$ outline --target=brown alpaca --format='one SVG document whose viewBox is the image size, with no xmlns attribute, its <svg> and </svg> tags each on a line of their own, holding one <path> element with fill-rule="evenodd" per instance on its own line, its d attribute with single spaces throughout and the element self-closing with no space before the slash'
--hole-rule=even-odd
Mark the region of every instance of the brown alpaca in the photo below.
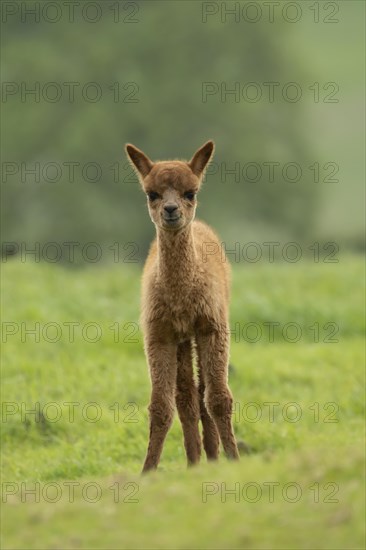
<svg viewBox="0 0 366 550">
<path fill-rule="evenodd" d="M 176 404 L 184 435 L 184 442 L 189 466 L 200 461 L 201 443 L 198 424 L 201 417 L 203 428 L 203 445 L 208 459 L 217 459 L 219 450 L 219 436 L 227 457 L 238 460 L 238 451 L 231 423 L 232 409 L 232 397 L 228 386 L 229 326 L 228 318 L 230 269 L 228 261 L 222 258 L 220 241 L 211 228 L 199 221 L 194 221 L 197 193 L 200 187 L 205 169 L 213 154 L 214 144 L 210 140 L 196 152 L 190 162 L 180 161 L 165 161 L 153 162 L 141 151 L 132 145 L 126 145 L 126 151 L 136 170 L 143 188 L 148 198 L 148 210 L 158 235 L 152 245 L 145 265 L 142 282 L 142 313 L 141 318 L 146 356 L 148 361 L 152 385 L 150 408 L 150 437 L 143 472 L 157 468 L 166 435 L 171 425 Z M 197 388 L 193 372 L 193 354 L 197 354 L 199 384 Z M 211 251 L 206 255 L 206 247 Z"/>
</svg>

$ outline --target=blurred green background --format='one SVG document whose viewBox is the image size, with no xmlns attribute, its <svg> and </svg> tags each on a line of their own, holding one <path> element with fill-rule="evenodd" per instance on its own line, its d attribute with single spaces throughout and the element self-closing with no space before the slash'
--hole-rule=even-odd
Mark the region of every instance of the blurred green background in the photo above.
<svg viewBox="0 0 366 550">
<path fill-rule="evenodd" d="M 364 549 L 364 333 L 365 329 L 364 290 L 364 3 L 356 1 L 240 2 L 159 1 L 29 2 L 1 2 L 2 132 L 2 400 L 6 410 L 2 418 L 3 548 L 133 548 Z M 181 429 L 177 417 L 168 436 L 158 473 L 141 479 L 139 475 L 147 444 L 150 385 L 139 327 L 139 290 L 142 262 L 154 234 L 142 191 L 125 158 L 124 144 L 131 141 L 154 159 L 187 158 L 207 139 L 216 141 L 216 154 L 199 197 L 198 217 L 213 225 L 229 250 L 256 241 L 264 254 L 258 263 L 230 256 L 233 266 L 231 317 L 232 336 L 230 382 L 235 401 L 234 430 L 243 450 L 245 440 L 251 453 L 234 466 L 221 457 L 219 464 L 203 464 L 186 472 Z M 264 492 L 257 503 L 216 494 L 205 502 L 201 493 L 206 482 L 230 488 L 256 482 Z M 42 495 L 38 503 L 22 490 L 57 482 L 63 497 L 53 504 Z M 34 407 L 55 403 L 63 413 L 59 421 L 20 412 Z M 249 323 L 262 327 L 263 335 L 256 343 L 234 332 Z M 282 250 L 289 242 L 296 242 L 303 252 L 300 262 L 283 261 Z M 88 422 L 79 412 L 87 403 L 96 403 L 103 413 L 100 422 Z M 237 413 L 250 402 L 259 404 L 264 416 L 256 423 Z M 89 482 L 98 484 L 103 493 L 98 502 L 89 503 L 80 489 Z M 297 483 L 303 491 L 297 503 L 282 498 L 287 483 Z M 94 242 L 103 251 L 97 263 L 84 256 L 81 247 Z M 295 423 L 281 413 L 289 402 L 301 408 L 302 419 Z M 284 338 L 284 327 L 293 322 L 303 331 L 298 342 Z M 99 326 L 101 338 L 91 343 L 82 332 L 89 323 Z M 137 484 L 137 504 L 125 500 L 127 483 Z M 74 502 L 70 502 L 65 485 L 71 481 L 79 483 Z M 67 416 L 69 402 L 79 402 L 74 423 Z M 265 403 L 279 403 L 271 422 L 266 415 Z M 268 482 L 280 483 L 274 501 L 269 501 Z M 279 243 L 272 264 L 265 243 Z M 50 323 L 62 330 L 59 338 L 43 330 Z M 268 339 L 265 325 L 276 322 L 273 342 Z M 116 482 L 122 490 L 117 503 L 110 488 Z M 63 253 L 54 263 L 54 249 L 46 243 L 56 243 Z M 68 335 L 69 323 L 77 323 L 73 342 Z M 67 243 L 76 243 L 72 262 Z M 239 98 L 229 92 L 239 86 Z M 128 422 L 130 407 L 137 414 Z M 7 414 L 9 402 L 15 412 Z"/>
<path fill-rule="evenodd" d="M 52 24 L 43 18 L 56 18 L 58 12 L 48 7 L 38 24 L 30 14 L 22 24 L 21 13 L 4 15 L 2 56 L 3 102 L 3 175 L 2 179 L 3 241 L 23 243 L 96 242 L 107 248 L 115 242 L 137 242 L 142 260 L 154 230 L 144 208 L 144 198 L 127 164 L 123 148 L 125 142 L 135 143 L 154 159 L 189 158 L 206 139 L 216 140 L 216 156 L 200 198 L 199 216 L 215 226 L 228 246 L 237 241 L 296 241 L 303 243 L 334 241 L 354 249 L 363 249 L 363 112 L 363 2 L 316 3 L 300 2 L 296 11 L 283 2 L 273 11 L 274 23 L 269 23 L 269 7 L 260 2 L 259 22 L 248 23 L 257 16 L 253 8 L 243 12 L 243 2 L 237 20 L 224 12 L 236 6 L 233 2 L 204 7 L 204 3 L 191 1 L 155 2 L 119 3 L 119 14 L 110 2 L 100 3 L 101 14 L 91 7 L 82 15 L 83 2 L 75 11 L 75 22 L 69 22 L 65 6 L 60 21 Z M 237 98 L 232 94 L 221 97 L 220 91 L 203 99 L 202 90 L 207 82 L 230 89 L 255 82 Z M 282 92 L 289 82 L 295 82 L 302 95 L 298 102 L 285 101 Z M 236 166 L 242 173 L 237 177 L 224 171 Z M 273 101 L 269 101 L 269 82 L 275 83 Z M 27 171 L 33 169 L 39 165 L 39 179 Z M 39 85 L 39 95 L 24 94 Z M 270 178 L 268 163 L 277 163 Z M 297 163 L 301 171 L 291 166 L 286 169 L 287 163 Z M 257 102 L 249 101 L 259 93 L 263 94 Z M 296 90 L 290 87 L 287 94 L 293 98 Z M 113 258 L 110 252 L 103 255 L 106 260 Z M 84 20 L 98 18 L 95 24 Z M 73 86 L 74 98 L 69 97 Z"/>
</svg>

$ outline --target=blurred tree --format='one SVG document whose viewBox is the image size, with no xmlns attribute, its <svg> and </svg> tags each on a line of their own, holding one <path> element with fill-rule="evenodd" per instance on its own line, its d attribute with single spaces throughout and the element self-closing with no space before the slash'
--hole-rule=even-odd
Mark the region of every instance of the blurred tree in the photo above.
<svg viewBox="0 0 366 550">
<path fill-rule="evenodd" d="M 304 172 L 299 182 L 294 181 L 294 168 L 289 167 L 288 178 L 283 176 L 283 165 L 291 162 L 307 168 L 312 157 L 302 132 L 304 121 L 302 103 L 285 101 L 282 96 L 282 85 L 291 81 L 302 83 L 307 75 L 289 50 L 286 40 L 288 26 L 285 22 L 248 24 L 230 19 L 224 24 L 216 17 L 202 23 L 201 2 L 140 2 L 136 23 L 113 23 L 113 15 L 105 2 L 103 19 L 93 25 L 79 18 L 72 24 L 66 20 L 53 24 L 45 22 L 7 23 L 4 29 L 3 80 L 33 89 L 39 82 L 40 100 L 30 93 L 22 102 L 20 93 L 8 96 L 3 105 L 3 163 L 17 163 L 16 173 L 3 176 L 3 240 L 27 242 L 97 241 L 103 246 L 136 241 L 144 255 L 153 231 L 144 207 L 144 198 L 126 163 L 123 147 L 127 141 L 137 144 L 152 158 L 189 157 L 200 144 L 211 137 L 217 143 L 216 156 L 202 192 L 199 216 L 214 224 L 228 242 L 258 239 L 288 238 L 306 239 L 316 212 L 317 187 L 310 182 L 311 172 Z M 85 100 L 86 95 L 91 98 L 100 87 L 103 96 L 96 102 Z M 38 162 L 40 169 L 39 181 L 25 170 L 35 168 Z M 269 82 L 280 83 L 274 87 L 275 101 L 269 101 Z M 210 83 L 215 94 L 204 97 L 205 83 Z M 221 90 L 232 90 L 240 88 L 240 96 L 230 93 L 221 97 Z M 50 100 L 59 89 L 62 93 L 59 101 Z M 226 169 L 240 171 L 239 181 Z M 75 100 L 70 100 L 69 92 L 74 85 Z M 263 95 L 257 101 L 250 100 L 257 93 Z M 281 164 L 272 167 L 273 177 L 270 172 L 270 162 Z M 98 86 L 84 87 L 94 81 Z"/>
</svg>

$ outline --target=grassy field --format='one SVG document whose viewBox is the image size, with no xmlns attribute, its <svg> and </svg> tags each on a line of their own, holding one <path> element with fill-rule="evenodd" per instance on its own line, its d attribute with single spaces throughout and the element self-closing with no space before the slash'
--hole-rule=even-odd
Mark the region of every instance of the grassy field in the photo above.
<svg viewBox="0 0 366 550">
<path fill-rule="evenodd" d="M 230 464 L 223 456 L 218 464 L 207 464 L 204 459 L 199 467 L 187 471 L 180 427 L 177 418 L 168 436 L 158 472 L 143 478 L 139 476 L 148 435 L 147 409 L 150 387 L 138 324 L 140 271 L 126 266 L 109 268 L 97 267 L 76 271 L 45 264 L 22 263 L 16 260 L 3 264 L 2 457 L 2 547 L 10 549 L 99 548 L 153 548 L 364 549 L 364 359 L 363 258 L 341 256 L 339 263 L 260 264 L 234 267 L 231 315 L 232 339 L 230 383 L 234 396 L 234 424 L 237 438 L 250 448 L 238 464 Z"/>
</svg>

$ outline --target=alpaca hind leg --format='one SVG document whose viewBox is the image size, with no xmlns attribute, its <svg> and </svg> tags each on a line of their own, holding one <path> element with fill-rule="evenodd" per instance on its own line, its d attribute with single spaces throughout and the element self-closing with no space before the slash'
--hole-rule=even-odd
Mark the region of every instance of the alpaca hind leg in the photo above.
<svg viewBox="0 0 366 550">
<path fill-rule="evenodd" d="M 232 409 L 233 399 L 227 382 L 228 376 L 229 332 L 227 327 L 222 327 L 220 330 L 206 336 L 203 336 L 197 339 L 197 349 L 201 364 L 206 387 L 205 401 L 209 413 L 216 425 L 226 456 L 231 459 L 238 459 L 239 455 L 232 425 Z"/>
<path fill-rule="evenodd" d="M 192 343 L 188 341 L 178 345 L 177 358 L 177 373 L 176 396 L 176 403 L 179 417 L 182 425 L 187 462 L 189 466 L 199 462 L 201 453 L 201 442 L 198 425 L 199 423 L 200 411 L 198 390 L 194 379 L 193 372 Z"/>
<path fill-rule="evenodd" d="M 217 460 L 219 453 L 219 434 L 216 425 L 214 421 L 209 414 L 204 401 L 205 395 L 205 386 L 203 378 L 203 373 L 199 364 L 199 387 L 200 409 L 200 415 L 202 424 L 203 432 L 203 444 L 208 461 L 209 460 Z"/>
</svg>

